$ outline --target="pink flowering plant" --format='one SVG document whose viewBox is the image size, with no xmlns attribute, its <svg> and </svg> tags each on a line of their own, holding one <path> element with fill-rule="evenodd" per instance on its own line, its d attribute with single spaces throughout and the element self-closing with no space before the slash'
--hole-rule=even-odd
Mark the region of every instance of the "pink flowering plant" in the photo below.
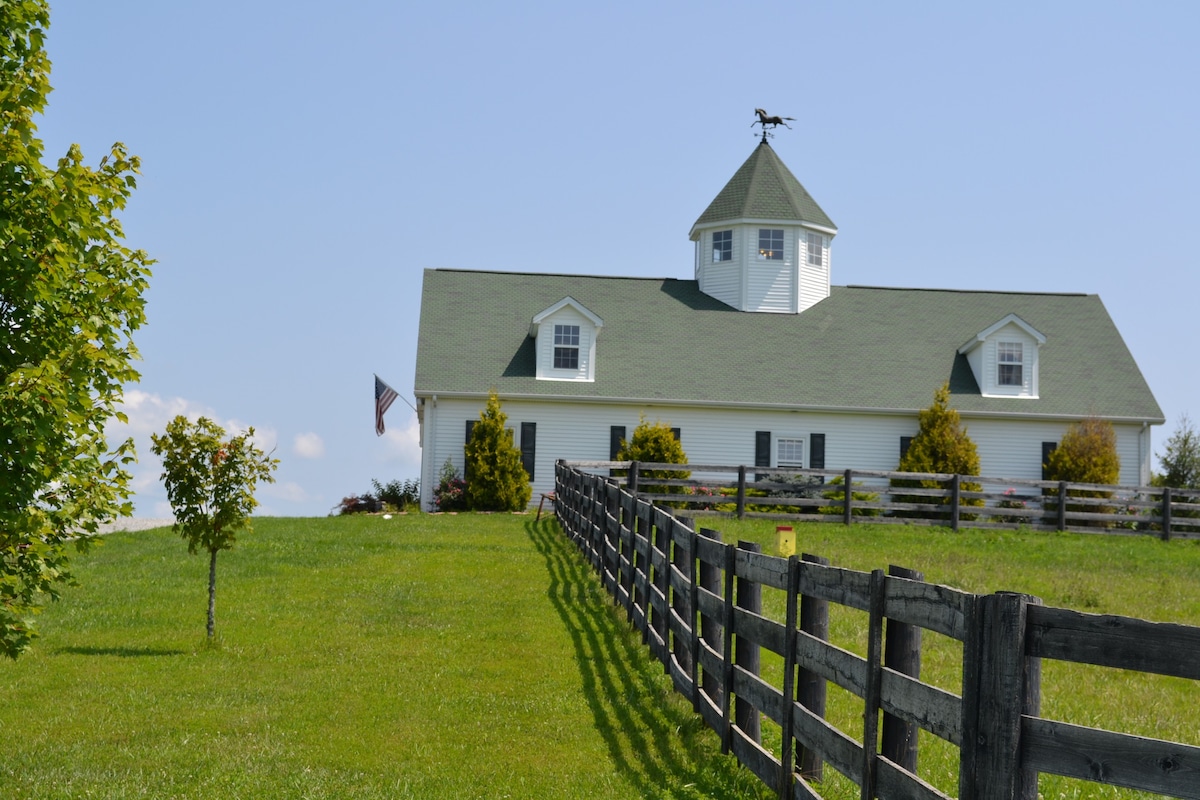
<svg viewBox="0 0 1200 800">
<path fill-rule="evenodd" d="M 466 482 L 460 476 L 450 460 L 448 458 L 441 469 L 438 486 L 434 490 L 434 502 L 437 507 L 438 511 L 445 512 L 465 510 L 467 506 L 466 499 Z"/>
</svg>

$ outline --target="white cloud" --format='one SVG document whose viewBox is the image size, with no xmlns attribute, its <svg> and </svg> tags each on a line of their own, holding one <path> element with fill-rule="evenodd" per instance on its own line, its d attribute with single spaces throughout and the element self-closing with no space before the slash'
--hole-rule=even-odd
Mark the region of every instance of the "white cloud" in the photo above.
<svg viewBox="0 0 1200 800">
<path fill-rule="evenodd" d="M 385 453 L 381 460 L 385 463 L 392 464 L 398 464 L 414 471 L 414 475 L 419 470 L 421 462 L 420 431 L 418 420 L 414 414 L 409 417 L 407 426 L 388 429 L 381 438 L 385 446 Z"/>
<path fill-rule="evenodd" d="M 293 451 L 296 456 L 307 459 L 314 459 L 321 458 L 325 451 L 324 442 L 318 434 L 310 432 L 296 435 L 293 441 Z"/>
</svg>

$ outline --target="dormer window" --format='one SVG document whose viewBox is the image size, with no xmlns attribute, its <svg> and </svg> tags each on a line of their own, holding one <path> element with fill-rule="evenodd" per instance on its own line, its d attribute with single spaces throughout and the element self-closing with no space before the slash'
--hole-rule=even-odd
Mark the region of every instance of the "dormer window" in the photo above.
<svg viewBox="0 0 1200 800">
<path fill-rule="evenodd" d="M 807 264 L 820 267 L 824 266 L 824 237 L 819 234 L 813 233 L 807 233 Z"/>
<path fill-rule="evenodd" d="M 715 263 L 720 262 L 731 261 L 733 257 L 732 244 L 732 230 L 716 231 L 712 233 L 712 261 Z"/>
<path fill-rule="evenodd" d="M 555 369 L 565 369 L 574 370 L 578 369 L 579 361 L 580 325 L 571 325 L 555 324 L 554 329 L 554 346 L 553 365 Z"/>
<path fill-rule="evenodd" d="M 981 331 L 959 348 L 958 353 L 965 356 L 982 395 L 986 397 L 1003 397 L 1035 399 L 1039 397 L 1039 375 L 1040 349 L 1046 342 L 1046 336 L 1015 314 L 1008 315 Z"/>
<path fill-rule="evenodd" d="M 784 233 L 783 229 L 759 229 L 759 243 L 758 256 L 759 260 L 783 260 L 783 251 Z"/>
<path fill-rule="evenodd" d="M 998 372 L 997 381 L 999 386 L 1012 386 L 1019 387 L 1023 386 L 1023 345 L 1019 342 L 1012 342 L 1002 341 L 997 343 L 998 351 Z"/>
<path fill-rule="evenodd" d="M 566 297 L 534 316 L 528 333 L 534 340 L 537 380 L 591 382 L 595 380 L 596 342 L 604 323 L 600 318 L 571 297 Z"/>
</svg>

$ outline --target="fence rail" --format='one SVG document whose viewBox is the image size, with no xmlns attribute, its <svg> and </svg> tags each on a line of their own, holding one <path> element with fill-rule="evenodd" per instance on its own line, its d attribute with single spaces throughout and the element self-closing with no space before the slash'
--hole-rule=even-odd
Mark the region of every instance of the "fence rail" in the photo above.
<svg viewBox="0 0 1200 800">
<path fill-rule="evenodd" d="M 946 526 L 956 529 L 965 524 L 978 528 L 1027 528 L 1037 530 L 1160 536 L 1164 538 L 1200 538 L 1200 492 L 1166 487 L 1091 484 L 997 477 L 859 470 L 823 470 L 722 465 L 603 461 L 569 461 L 564 464 L 584 471 L 603 473 L 641 499 L 685 509 L 691 517 L 726 516 L 884 523 Z"/>
<path fill-rule="evenodd" d="M 835 567 L 814 556 L 778 558 L 757 552 L 755 545 L 722 542 L 719 532 L 699 528 L 604 476 L 559 463 L 556 469 L 556 516 L 567 535 L 575 541 L 680 692 L 741 762 L 782 798 L 820 798 L 811 785 L 828 765 L 859 785 L 862 798 L 938 799 L 951 797 L 916 775 L 917 729 L 954 744 L 959 752 L 958 797 L 968 800 L 1036 799 L 1038 773 L 1044 772 L 1183 798 L 1200 798 L 1200 747 L 1067 724 L 1039 717 L 1041 660 L 1058 659 L 1200 680 L 1200 628 L 1044 607 L 1037 598 L 1011 593 L 976 595 L 924 582 L 921 575 L 897 568 L 866 573 Z M 957 694 L 920 681 L 921 630 L 933 631 L 963 643 L 961 694 Z M 828 642 L 829 604 L 848 606 L 868 613 L 868 645 L 865 659 Z M 863 730 L 850 734 L 825 720 L 825 694 L 830 682 L 863 700 Z M 786 618 L 781 622 L 762 614 L 762 589 L 786 592 Z M 763 648 L 784 660 L 778 686 L 763 678 L 758 667 Z M 760 729 L 764 716 L 782 732 L 778 750 L 764 747 Z"/>
</svg>

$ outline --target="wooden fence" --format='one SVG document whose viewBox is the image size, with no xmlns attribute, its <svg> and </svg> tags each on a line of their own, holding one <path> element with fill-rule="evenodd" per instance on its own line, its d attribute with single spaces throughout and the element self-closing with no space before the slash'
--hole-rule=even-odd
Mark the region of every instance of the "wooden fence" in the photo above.
<svg viewBox="0 0 1200 800">
<path fill-rule="evenodd" d="M 961 524 L 976 528 L 1020 528 L 1096 533 L 1156 535 L 1162 538 L 1200 538 L 1200 492 L 1162 487 L 1091 484 L 974 476 L 856 470 L 833 471 L 702 464 L 681 465 L 643 462 L 572 461 L 564 463 L 583 470 L 621 473 L 614 480 L 642 499 L 687 509 L 688 516 L 716 515 L 853 522 L 940 525 L 958 529 Z M 691 474 L 686 478 L 662 478 L 662 471 Z M 844 487 L 852 487 L 848 499 Z"/>
<path fill-rule="evenodd" d="M 1037 598 L 1011 593 L 976 595 L 930 583 L 902 570 L 861 572 L 838 568 L 812 556 L 779 558 L 757 552 L 754 545 L 722 543 L 718 533 L 696 529 L 669 511 L 625 490 L 613 479 L 560 464 L 556 468 L 556 515 L 564 531 L 578 545 L 681 693 L 742 763 L 783 798 L 820 798 L 810 784 L 827 764 L 859 785 L 862 798 L 928 800 L 951 797 L 915 775 L 917 729 L 951 742 L 959 751 L 958 796 L 964 800 L 1036 799 L 1038 773 L 1043 772 L 1185 798 L 1200 798 L 1200 747 L 1067 724 L 1039 717 L 1041 661 L 1055 659 L 1200 680 L 1200 628 L 1044 607 Z M 934 631 L 963 643 L 961 695 L 920 682 L 920 631 Z M 869 630 L 866 659 L 827 642 L 830 603 L 867 611 Z M 847 734 L 825 720 L 825 694 L 830 682 L 863 699 L 863 730 Z M 787 593 L 784 622 L 764 616 L 759 604 L 763 586 Z M 783 659 L 781 686 L 764 679 L 758 667 L 762 647 Z M 759 730 L 763 716 L 780 727 L 779 748 L 764 747 Z"/>
</svg>

